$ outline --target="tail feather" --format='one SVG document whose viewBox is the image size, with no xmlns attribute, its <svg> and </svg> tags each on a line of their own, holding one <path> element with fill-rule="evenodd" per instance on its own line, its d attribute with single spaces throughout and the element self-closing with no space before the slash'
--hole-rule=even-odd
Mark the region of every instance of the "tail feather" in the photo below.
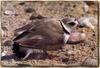
<svg viewBox="0 0 100 68">
<path fill-rule="evenodd" d="M 12 52 L 16 54 L 15 55 L 19 58 L 23 58 L 25 56 L 25 52 L 20 51 L 20 45 L 16 42 L 14 42 L 12 50 L 14 51 Z"/>
</svg>

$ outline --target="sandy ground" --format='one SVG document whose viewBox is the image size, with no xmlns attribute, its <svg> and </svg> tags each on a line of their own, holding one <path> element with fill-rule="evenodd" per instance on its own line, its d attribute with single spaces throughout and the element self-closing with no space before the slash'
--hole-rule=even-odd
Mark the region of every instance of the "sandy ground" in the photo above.
<svg viewBox="0 0 100 68">
<path fill-rule="evenodd" d="M 38 60 L 37 56 L 33 58 L 28 58 L 30 59 L 24 60 L 25 61 L 20 60 L 13 55 L 11 48 L 12 44 L 11 46 L 12 39 L 16 36 L 14 36 L 14 30 L 15 30 L 23 26 L 29 22 L 32 15 L 40 14 L 47 17 L 56 17 L 54 18 L 60 17 L 65 18 L 70 17 L 74 17 L 78 18 L 83 16 L 85 14 L 84 9 L 84 3 L 86 3 L 88 5 L 89 9 L 87 13 L 88 16 L 92 16 L 97 18 L 95 19 L 98 19 L 98 3 L 94 2 L 74 2 L 76 1 L 70 2 L 71 1 L 67 2 L 68 1 L 64 2 L 63 1 L 55 2 L 22 2 L 18 1 L 4 2 L 2 1 L 1 7 L 2 11 L 1 12 L 2 18 L 1 16 L 2 21 L 0 22 L 2 22 L 1 26 L 2 30 L 2 45 L 1 47 L 2 51 L 0 52 L 6 52 L 6 56 L 1 57 L 1 60 L 2 66 L 86 66 L 90 64 L 92 64 L 89 66 L 98 66 L 98 32 L 98 28 L 97 23 L 94 22 L 95 29 L 93 30 L 92 30 L 88 28 L 79 28 L 79 27 L 75 29 L 75 31 L 82 32 L 86 33 L 87 36 L 84 42 L 77 44 L 66 44 L 66 46 L 64 46 L 62 50 L 55 51 L 51 51 L 47 53 L 52 54 L 59 56 L 58 57 L 54 57 L 51 59 L 47 57 L 43 57 L 39 59 Z M 6 14 L 6 11 L 10 11 L 8 10 L 13 11 L 9 14 Z M 86 65 L 85 62 L 88 59 L 90 59 Z M 38 53 L 39 57 L 41 54 Z M 93 60 L 93 61 L 91 60 L 92 58 Z"/>
</svg>

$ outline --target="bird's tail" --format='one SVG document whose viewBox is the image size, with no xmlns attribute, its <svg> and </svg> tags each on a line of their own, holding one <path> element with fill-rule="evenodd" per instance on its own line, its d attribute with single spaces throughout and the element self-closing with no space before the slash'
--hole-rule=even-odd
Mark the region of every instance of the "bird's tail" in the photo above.
<svg viewBox="0 0 100 68">
<path fill-rule="evenodd" d="M 19 58 L 23 58 L 25 56 L 25 52 L 20 51 L 20 45 L 16 42 L 14 42 L 12 49 L 14 54 Z"/>
</svg>

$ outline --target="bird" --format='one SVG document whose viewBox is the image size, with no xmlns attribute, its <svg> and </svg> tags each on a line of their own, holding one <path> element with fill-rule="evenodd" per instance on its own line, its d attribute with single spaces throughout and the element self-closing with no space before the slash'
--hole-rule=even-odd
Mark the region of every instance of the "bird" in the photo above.
<svg viewBox="0 0 100 68">
<path fill-rule="evenodd" d="M 65 18 L 63 19 L 59 19 L 47 17 L 43 17 L 43 19 L 41 16 L 41 19 L 38 19 L 38 16 L 37 19 L 35 19 L 31 20 L 31 22 L 24 26 L 20 28 L 15 30 L 15 33 L 17 33 L 17 35 L 13 40 L 13 45 L 12 49 L 14 54 L 19 58 L 21 58 L 22 56 L 23 60 L 27 59 L 29 55 L 33 52 L 33 49 L 39 49 L 44 51 L 45 52 L 49 50 L 49 51 L 52 50 L 57 50 L 61 48 L 63 47 L 61 46 L 64 46 L 70 36 L 69 34 L 71 33 L 72 29 L 76 27 L 78 23 L 76 19 L 74 18 L 69 19 Z"/>
</svg>

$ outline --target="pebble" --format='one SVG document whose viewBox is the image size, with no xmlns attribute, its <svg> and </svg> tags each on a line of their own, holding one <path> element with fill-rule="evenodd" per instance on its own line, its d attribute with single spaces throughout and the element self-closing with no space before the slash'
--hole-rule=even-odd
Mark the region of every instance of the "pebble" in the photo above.
<svg viewBox="0 0 100 68">
<path fill-rule="evenodd" d="M 90 49 L 93 51 L 96 49 L 94 47 Z"/>
<path fill-rule="evenodd" d="M 63 61 L 62 62 L 66 63 L 67 62 L 69 61 L 69 58 L 65 58 L 61 60 Z"/>
<path fill-rule="evenodd" d="M 1 32 L 3 36 L 5 33 L 1 28 Z"/>
<path fill-rule="evenodd" d="M 36 53 L 38 54 L 34 54 L 34 58 L 37 59 L 43 58 L 44 56 L 44 54 L 40 53 Z"/>
<path fill-rule="evenodd" d="M 93 36 L 96 36 L 94 32 Z"/>
<path fill-rule="evenodd" d="M 5 26 L 0 27 L 5 31 L 8 31 L 7 27 Z"/>
<path fill-rule="evenodd" d="M 7 54 L 3 53 L 2 52 L 2 56 L 5 56 Z"/>
<path fill-rule="evenodd" d="M 24 2 L 20 2 L 19 5 L 24 5 L 26 3 Z"/>
<path fill-rule="evenodd" d="M 68 54 L 73 54 L 75 52 L 71 50 L 70 51 L 69 49 Z"/>
<path fill-rule="evenodd" d="M 90 22 L 94 25 L 97 25 L 98 21 L 97 17 L 88 17 Z"/>
<path fill-rule="evenodd" d="M 80 26 L 84 27 L 88 27 L 94 30 L 95 27 L 93 26 L 92 22 L 93 20 L 95 24 L 97 22 L 95 18 L 91 17 L 81 17 L 83 18 L 79 18 L 78 21 Z"/>
<path fill-rule="evenodd" d="M 16 63 L 17 62 L 13 59 L 11 59 L 12 63 Z"/>
<path fill-rule="evenodd" d="M 3 56 L 5 56 L 7 52 L 8 51 L 5 51 L 0 54 Z"/>
<path fill-rule="evenodd" d="M 7 39 L 6 38 L 3 42 L 3 45 L 6 46 L 11 46 L 12 42 L 11 40 Z"/>
<path fill-rule="evenodd" d="M 98 65 L 97 60 L 89 58 L 87 58 L 82 64 L 82 66 L 97 66 Z"/>
<path fill-rule="evenodd" d="M 89 6 L 84 2 L 83 10 L 86 12 L 88 12 L 89 8 Z"/>
<path fill-rule="evenodd" d="M 26 11 L 24 12 L 31 13 L 35 10 L 31 7 L 28 7 L 24 10 Z"/>
<path fill-rule="evenodd" d="M 5 10 L 4 14 L 7 15 L 15 15 L 17 13 L 13 10 Z"/>
</svg>

